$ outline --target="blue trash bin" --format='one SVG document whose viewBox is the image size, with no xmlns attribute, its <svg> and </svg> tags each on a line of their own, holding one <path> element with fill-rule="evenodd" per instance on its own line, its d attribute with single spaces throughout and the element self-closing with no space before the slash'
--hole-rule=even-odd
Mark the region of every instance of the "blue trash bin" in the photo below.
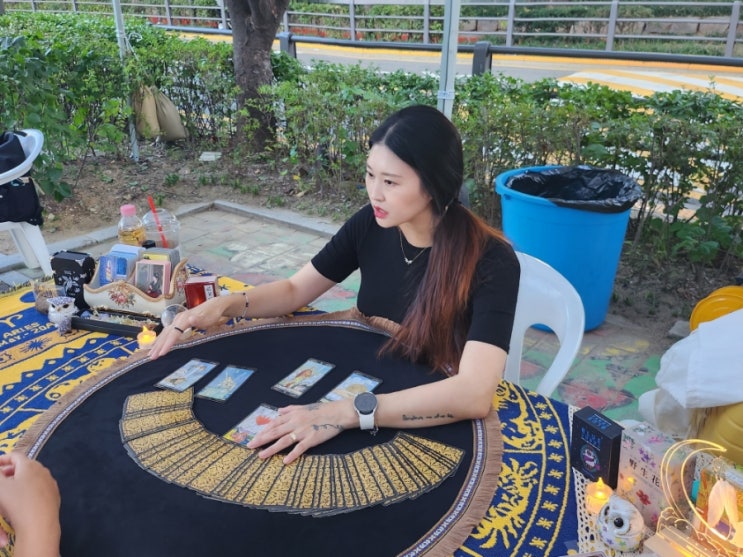
<svg viewBox="0 0 743 557">
<path fill-rule="evenodd" d="M 572 205 L 569 199 L 557 200 L 518 191 L 518 180 L 528 178 L 527 173 L 538 173 L 542 177 L 568 170 L 598 171 L 589 167 L 542 166 L 511 170 L 496 176 L 496 191 L 501 197 L 503 232 L 516 249 L 545 261 L 566 277 L 580 295 L 585 311 L 585 331 L 591 330 L 604 323 L 611 297 L 616 273 L 629 219 L 631 206 L 641 195 L 640 187 L 625 176 L 613 171 L 603 171 L 624 177 L 625 188 L 622 192 L 622 204 L 606 198 L 590 200 L 590 190 L 581 192 L 582 199 Z M 626 186 L 628 180 L 635 186 L 628 193 Z"/>
</svg>

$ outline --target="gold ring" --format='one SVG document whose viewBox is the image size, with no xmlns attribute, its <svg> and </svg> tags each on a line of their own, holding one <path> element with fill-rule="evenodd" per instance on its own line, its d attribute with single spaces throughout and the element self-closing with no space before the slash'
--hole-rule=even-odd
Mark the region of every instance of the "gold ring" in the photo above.
<svg viewBox="0 0 743 557">
<path fill-rule="evenodd" d="M 291 434 L 290 432 L 290 436 L 292 440 L 292 441 L 296 443 L 297 441 L 297 437 L 293 431 Z"/>
</svg>

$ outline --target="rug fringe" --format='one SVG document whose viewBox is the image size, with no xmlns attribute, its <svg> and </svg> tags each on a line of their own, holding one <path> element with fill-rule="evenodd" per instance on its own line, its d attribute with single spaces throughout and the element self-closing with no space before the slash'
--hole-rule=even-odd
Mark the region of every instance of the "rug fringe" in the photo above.
<svg viewBox="0 0 743 557">
<path fill-rule="evenodd" d="M 433 548 L 425 554 L 429 557 L 449 557 L 462 547 L 473 531 L 487 515 L 489 509 L 492 505 L 493 495 L 497 488 L 502 467 L 504 450 L 504 445 L 500 421 L 496 410 L 493 406 L 488 416 L 483 421 L 486 431 L 485 440 L 487 444 L 484 470 L 480 475 L 480 480 L 475 489 L 474 495 L 469 498 L 469 505 L 457 522 L 442 536 L 438 538 Z M 461 493 L 457 500 L 462 500 Z"/>
</svg>

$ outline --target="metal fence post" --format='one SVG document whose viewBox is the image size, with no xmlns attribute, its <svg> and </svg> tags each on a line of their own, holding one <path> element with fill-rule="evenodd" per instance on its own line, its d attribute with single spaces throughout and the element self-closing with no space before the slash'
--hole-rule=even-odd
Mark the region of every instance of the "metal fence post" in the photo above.
<svg viewBox="0 0 743 557">
<path fill-rule="evenodd" d="M 430 44 L 430 16 L 431 18 L 430 9 L 430 0 L 425 0 L 424 4 L 423 25 L 423 44 Z"/>
<path fill-rule="evenodd" d="M 607 36 L 605 50 L 610 52 L 613 51 L 614 45 L 614 39 L 616 31 L 617 18 L 618 14 L 618 4 L 619 0 L 612 0 L 609 19 L 607 26 Z"/>
<path fill-rule="evenodd" d="M 165 0 L 166 16 L 166 22 L 168 26 L 173 25 L 172 10 L 171 3 L 170 5 L 170 0 Z"/>
<path fill-rule="evenodd" d="M 515 24 L 514 22 L 515 16 L 515 0 L 509 0 L 508 13 L 507 19 L 506 40 L 506 44 L 505 46 L 509 47 L 513 46 L 513 36 Z"/>
<path fill-rule="evenodd" d="M 277 35 L 279 41 L 280 47 L 280 51 L 287 54 L 292 57 L 296 59 L 297 58 L 296 47 L 296 43 L 292 39 L 292 32 L 282 32 Z"/>
<path fill-rule="evenodd" d="M 737 0 L 732 4 L 732 8 L 730 21 L 725 50 L 725 56 L 730 57 L 734 56 L 734 51 L 737 34 L 737 29 L 740 19 L 740 8 L 741 2 Z"/>
<path fill-rule="evenodd" d="M 492 67 L 492 57 L 490 50 L 491 43 L 488 41 L 477 41 L 474 46 L 472 70 L 472 75 L 480 75 L 491 71 Z"/>
<path fill-rule="evenodd" d="M 220 1 L 219 3 L 220 23 L 221 29 L 228 29 L 230 24 L 228 21 L 227 12 L 224 1 Z"/>
<path fill-rule="evenodd" d="M 353 41 L 357 40 L 356 37 L 356 22 L 355 5 L 354 0 L 349 0 L 349 20 L 351 40 Z"/>
</svg>

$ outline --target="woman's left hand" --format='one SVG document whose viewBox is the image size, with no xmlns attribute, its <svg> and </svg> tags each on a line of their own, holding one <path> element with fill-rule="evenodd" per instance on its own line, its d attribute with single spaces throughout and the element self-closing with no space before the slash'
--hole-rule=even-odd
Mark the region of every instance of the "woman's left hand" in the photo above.
<svg viewBox="0 0 743 557">
<path fill-rule="evenodd" d="M 337 435 L 354 423 L 354 417 L 358 421 L 351 400 L 337 401 L 304 405 L 294 405 L 279 409 L 279 416 L 273 419 L 246 447 L 251 448 L 266 447 L 258 453 L 260 458 L 267 458 L 293 445 L 295 446 L 283 459 L 284 465 L 292 462 L 311 447 L 321 444 Z"/>
</svg>

